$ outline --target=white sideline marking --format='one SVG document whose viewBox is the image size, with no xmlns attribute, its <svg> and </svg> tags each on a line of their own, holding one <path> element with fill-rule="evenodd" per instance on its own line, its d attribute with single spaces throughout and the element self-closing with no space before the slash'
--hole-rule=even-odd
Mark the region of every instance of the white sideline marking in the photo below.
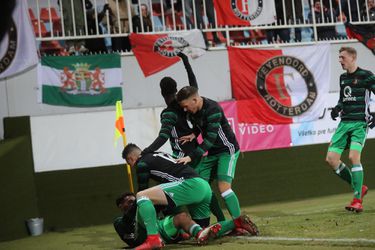
<svg viewBox="0 0 375 250">
<path fill-rule="evenodd" d="M 236 236 L 236 238 L 249 240 L 252 241 L 301 241 L 305 242 L 309 241 L 314 242 L 331 242 L 336 243 L 334 242 L 349 243 L 375 243 L 375 239 L 368 239 L 360 238 L 356 239 L 344 238 L 337 239 L 333 238 L 332 239 L 328 238 L 296 238 L 290 237 L 292 238 L 286 237 L 258 237 L 240 236 Z"/>
</svg>

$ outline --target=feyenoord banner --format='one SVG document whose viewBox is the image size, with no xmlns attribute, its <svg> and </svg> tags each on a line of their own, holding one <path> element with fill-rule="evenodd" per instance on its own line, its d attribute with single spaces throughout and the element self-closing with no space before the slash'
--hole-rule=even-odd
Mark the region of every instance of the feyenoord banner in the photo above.
<svg viewBox="0 0 375 250">
<path fill-rule="evenodd" d="M 0 79 L 11 76 L 20 72 L 38 63 L 38 59 L 36 47 L 36 43 L 27 8 L 27 1 L 21 0 L 16 0 L 16 6 L 13 11 L 11 24 L 6 35 L 4 37 L 0 42 Z"/>
<path fill-rule="evenodd" d="M 330 113 L 333 107 L 335 107 L 339 98 L 339 92 L 334 93 L 329 93 L 327 96 L 327 101 L 317 120 L 306 122 L 290 124 L 270 124 L 248 123 L 239 122 L 237 117 L 238 111 L 237 101 L 229 101 L 220 103 L 239 143 L 241 152 L 253 151 L 280 148 L 286 148 L 296 146 L 301 146 L 317 144 L 329 143 L 340 121 L 340 117 L 336 121 L 331 119 Z M 367 138 L 375 138 L 375 129 L 369 129 Z M 371 100 L 370 105 L 371 111 L 375 111 L 375 101 Z"/>
<path fill-rule="evenodd" d="M 324 106 L 329 89 L 330 73 L 330 58 L 329 53 L 330 49 L 329 45 L 323 45 L 296 47 L 292 47 L 276 50 L 266 50 L 244 49 L 229 47 L 228 50 L 233 95 L 237 101 L 239 122 L 271 124 L 286 124 L 310 121 L 318 119 Z"/>
<path fill-rule="evenodd" d="M 121 62 L 119 54 L 105 54 L 101 55 L 73 56 L 53 56 L 43 57 L 38 66 L 39 103 L 64 106 L 86 107 L 115 105 L 117 100 L 122 100 L 122 81 Z"/>
<path fill-rule="evenodd" d="M 266 0 L 214 0 L 214 7 L 216 11 L 218 25 L 238 25 L 242 26 L 259 25 L 270 24 L 276 22 L 276 14 L 275 5 L 274 1 Z"/>
<path fill-rule="evenodd" d="M 161 34 L 153 35 L 132 33 L 130 37 L 132 49 L 140 67 L 146 77 L 161 71 L 180 61 L 180 58 L 176 55 L 182 51 L 185 53 L 189 54 L 194 58 L 204 54 L 204 50 L 206 47 L 202 33 L 198 30 L 190 30 L 192 31 L 179 32 L 168 34 Z"/>
</svg>

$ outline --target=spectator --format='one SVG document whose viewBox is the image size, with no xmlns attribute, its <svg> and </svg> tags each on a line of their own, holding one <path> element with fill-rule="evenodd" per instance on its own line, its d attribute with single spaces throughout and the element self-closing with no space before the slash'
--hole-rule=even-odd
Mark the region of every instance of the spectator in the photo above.
<svg viewBox="0 0 375 250">
<path fill-rule="evenodd" d="M 320 0 L 314 0 L 314 5 L 312 10 L 309 14 L 308 17 L 310 23 L 313 23 L 313 13 L 312 11 L 314 11 L 315 18 L 315 22 L 318 23 L 330 23 L 334 21 L 330 11 L 323 3 L 323 7 Z M 318 40 L 331 39 L 337 37 L 337 34 L 335 26 L 319 26 L 321 27 L 317 27 L 317 32 Z M 332 10 L 333 16 L 336 16 L 336 12 Z"/>
<path fill-rule="evenodd" d="M 63 15 L 64 27 L 65 36 L 81 36 L 85 35 L 83 7 L 83 0 L 73 1 L 73 7 L 70 0 L 61 0 L 62 7 L 61 5 Z M 75 54 L 84 53 L 88 50 L 84 47 L 85 44 L 84 40 L 66 40 L 65 44 L 70 54 Z M 60 1 L 58 0 L 57 3 L 60 4 Z M 74 16 L 74 24 L 73 21 L 73 14 Z"/>
<path fill-rule="evenodd" d="M 300 0 L 294 0 L 277 1 L 275 0 L 276 13 L 277 19 L 277 25 L 298 24 L 303 23 L 303 16 L 302 11 L 303 13 L 302 5 Z M 284 29 L 271 29 L 267 30 L 267 39 L 269 43 L 277 41 L 279 36 L 280 41 L 285 42 L 290 42 L 290 31 L 289 27 Z M 302 41 L 301 34 L 301 28 L 295 28 L 295 41 Z M 285 14 L 284 12 L 283 1 L 285 4 Z M 292 12 L 294 8 L 295 13 Z"/>
<path fill-rule="evenodd" d="M 365 21 L 375 21 L 375 0 L 368 0 L 367 3 L 367 8 L 365 3 L 364 5 L 363 5 L 361 13 L 361 16 L 364 17 Z"/>
<path fill-rule="evenodd" d="M 360 17 L 357 15 L 361 12 L 357 10 L 359 8 L 361 9 L 365 4 L 365 0 L 341 0 L 341 9 L 343 13 L 346 17 L 346 20 L 349 22 L 355 22 L 363 20 L 364 22 L 365 18 L 366 17 Z"/>
<path fill-rule="evenodd" d="M 86 8 L 86 15 L 88 31 L 88 34 L 91 35 L 103 34 L 103 31 L 101 25 L 100 27 L 100 23 L 105 15 L 105 14 L 109 7 L 108 4 L 104 4 L 102 11 L 98 13 L 97 18 L 95 16 L 95 8 L 93 8 L 93 3 L 89 0 L 85 0 Z M 91 52 L 97 53 L 100 52 L 107 52 L 107 49 L 105 43 L 104 38 L 94 38 L 90 39 L 86 39 L 86 48 Z"/>
<path fill-rule="evenodd" d="M 108 0 L 109 10 L 111 29 L 111 34 L 130 33 L 129 19 L 133 15 L 132 11 L 131 6 L 128 5 L 126 0 Z M 128 35 L 123 37 L 112 37 L 112 49 L 115 51 L 130 51 L 131 49 L 130 41 Z M 128 8 L 130 8 L 131 15 L 129 18 L 128 12 Z M 118 4 L 118 10 L 117 7 L 117 2 Z"/>
<path fill-rule="evenodd" d="M 213 0 L 194 0 L 195 7 L 196 24 L 195 28 L 202 29 L 206 28 L 205 27 L 202 14 L 203 6 L 203 1 L 204 1 L 206 13 L 208 21 L 208 27 L 212 28 L 216 28 L 215 19 L 214 8 L 213 4 Z M 185 9 L 187 17 L 188 17 L 193 13 L 192 8 L 193 10 L 192 2 L 193 0 L 185 0 Z M 214 44 L 221 44 L 221 40 L 219 38 L 217 34 L 217 32 L 212 32 Z M 207 38 L 205 33 L 203 31 L 204 38 L 207 45 Z"/>
<path fill-rule="evenodd" d="M 149 32 L 153 31 L 152 23 L 150 13 L 146 4 L 141 4 L 141 15 L 137 15 L 132 18 L 133 28 L 133 32 Z M 142 23 L 143 21 L 143 30 L 142 27 Z"/>
</svg>

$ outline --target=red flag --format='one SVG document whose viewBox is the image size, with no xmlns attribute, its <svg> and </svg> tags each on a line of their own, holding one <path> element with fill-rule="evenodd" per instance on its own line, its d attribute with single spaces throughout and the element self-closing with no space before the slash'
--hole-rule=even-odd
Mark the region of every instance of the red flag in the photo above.
<svg viewBox="0 0 375 250">
<path fill-rule="evenodd" d="M 130 39 L 132 46 L 132 50 L 143 72 L 146 77 L 163 70 L 178 62 L 180 58 L 175 56 L 175 49 L 172 45 L 172 41 L 168 39 L 168 35 L 163 34 L 153 35 L 146 35 L 133 33 L 130 35 Z"/>
<path fill-rule="evenodd" d="M 372 25 L 352 25 L 351 23 L 347 23 L 345 25 L 346 27 L 346 31 L 349 38 L 354 38 L 363 43 L 366 47 L 370 49 L 373 54 L 375 55 L 375 25 L 371 24 Z"/>
<path fill-rule="evenodd" d="M 233 95 L 237 101 L 238 109 L 238 118 L 239 122 L 265 123 L 266 120 L 271 124 L 279 124 L 292 123 L 292 117 L 282 117 L 270 107 L 269 103 L 274 103 L 274 100 L 269 100 L 268 104 L 259 91 L 261 87 L 257 86 L 257 81 L 267 82 L 267 87 L 269 97 L 273 97 L 281 104 L 287 106 L 291 106 L 291 99 L 285 87 L 283 77 L 279 77 L 283 74 L 283 68 L 279 67 L 274 69 L 267 74 L 267 68 L 261 66 L 271 58 L 282 55 L 282 50 L 264 50 L 242 49 L 232 47 L 228 47 L 228 51 L 231 74 L 231 79 Z M 259 69 L 264 70 L 265 79 L 260 79 L 257 75 Z"/>
<path fill-rule="evenodd" d="M 219 26 L 222 25 L 244 26 L 255 25 L 259 25 L 270 24 L 275 22 L 275 18 L 276 14 L 274 1 L 254 0 L 214 0 L 214 7 L 216 11 L 217 15 L 217 22 Z"/>
</svg>

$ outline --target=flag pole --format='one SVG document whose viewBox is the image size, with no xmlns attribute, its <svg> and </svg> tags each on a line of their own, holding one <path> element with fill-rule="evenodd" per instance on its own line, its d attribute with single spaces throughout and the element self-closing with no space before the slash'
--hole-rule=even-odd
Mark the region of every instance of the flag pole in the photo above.
<svg viewBox="0 0 375 250">
<path fill-rule="evenodd" d="M 123 113 L 121 101 L 117 101 L 116 104 L 116 113 L 115 132 L 115 147 L 117 144 L 117 140 L 121 135 L 123 139 L 123 148 L 124 146 L 124 149 L 127 144 L 127 142 L 125 130 Z M 131 169 L 129 165 L 130 164 L 125 163 L 126 168 L 128 177 L 130 191 L 133 193 L 134 193 L 134 189 L 132 176 Z"/>
<path fill-rule="evenodd" d="M 134 193 L 134 189 L 132 176 L 131 169 L 129 164 L 125 163 L 127 171 L 128 178 L 130 190 L 133 194 Z M 127 143 L 126 141 L 125 130 L 123 134 L 122 133 L 123 143 L 124 147 L 125 147 Z"/>
</svg>

